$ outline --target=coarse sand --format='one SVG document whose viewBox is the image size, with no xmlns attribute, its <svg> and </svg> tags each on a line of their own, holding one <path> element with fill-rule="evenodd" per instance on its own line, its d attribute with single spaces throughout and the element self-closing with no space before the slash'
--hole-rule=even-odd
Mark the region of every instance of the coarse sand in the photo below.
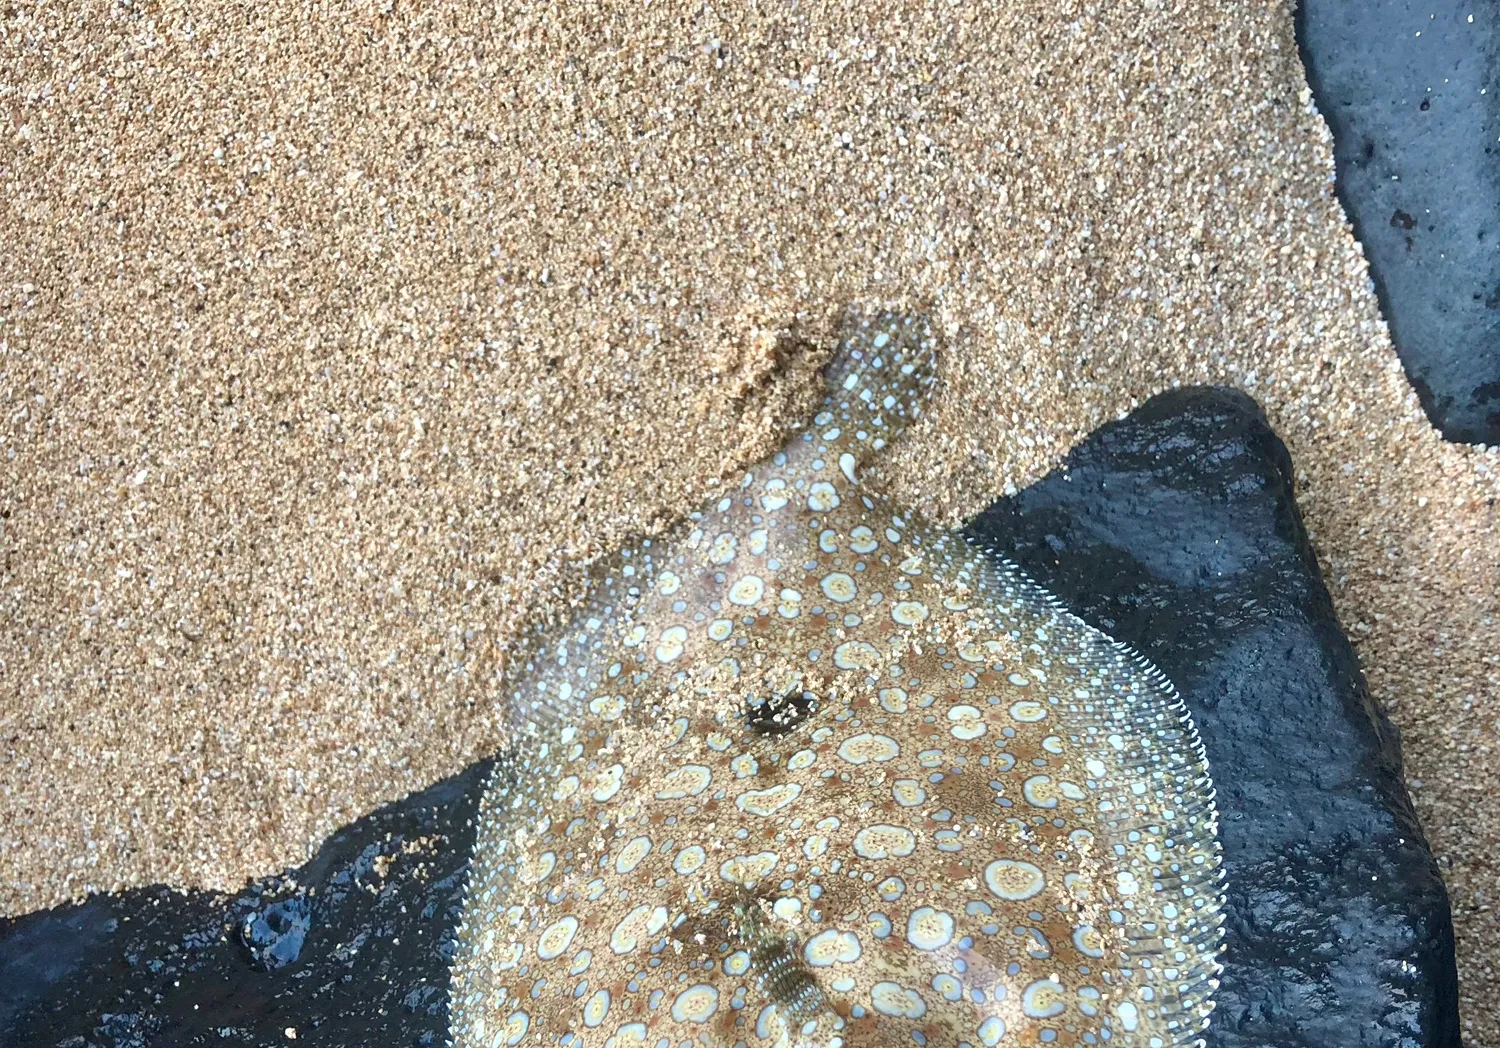
<svg viewBox="0 0 1500 1048">
<path fill-rule="evenodd" d="M 846 305 L 928 306 L 950 345 L 933 411 L 876 469 L 897 500 L 936 502 L 952 524 L 1038 477 L 1091 429 L 1178 383 L 1231 383 L 1258 398 L 1294 455 L 1302 510 L 1375 694 L 1402 729 L 1410 786 L 1453 897 L 1470 1048 L 1500 1048 L 1500 801 L 1499 453 L 1441 443 L 1403 376 L 1333 189 L 1330 139 L 1304 84 L 1287 3 L 1126 2 L 598 3 L 435 5 L 115 2 L 0 7 L 0 911 L 16 914 L 94 891 L 152 882 L 228 889 L 302 859 L 335 827 L 492 752 L 500 742 L 495 680 L 519 623 L 562 604 L 579 562 L 672 522 L 805 417 Z"/>
</svg>

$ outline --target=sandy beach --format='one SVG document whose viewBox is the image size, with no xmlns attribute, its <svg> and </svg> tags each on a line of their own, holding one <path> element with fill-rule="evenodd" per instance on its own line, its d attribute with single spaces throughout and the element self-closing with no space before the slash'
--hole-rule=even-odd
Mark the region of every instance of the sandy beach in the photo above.
<svg viewBox="0 0 1500 1048">
<path fill-rule="evenodd" d="M 1289 4 L 916 3 L 678 6 L 573 1 L 424 13 L 404 5 L 72 3 L 0 11 L 0 912 L 18 914 L 90 893 L 155 882 L 226 889 L 303 859 L 335 827 L 492 753 L 501 741 L 495 682 L 519 625 L 563 608 L 580 563 L 675 520 L 806 417 L 846 305 L 929 309 L 948 345 L 933 410 L 877 469 L 899 502 L 935 502 L 952 525 L 1045 473 L 1089 430 L 1174 385 L 1223 382 L 1255 396 L 1293 453 L 1303 510 L 1337 607 L 1379 701 L 1402 731 L 1409 786 L 1453 898 L 1467 1043 L 1499 1048 L 1500 720 L 1500 451 L 1442 443 L 1402 373 L 1334 191 L 1330 140 L 1298 63 Z"/>
</svg>

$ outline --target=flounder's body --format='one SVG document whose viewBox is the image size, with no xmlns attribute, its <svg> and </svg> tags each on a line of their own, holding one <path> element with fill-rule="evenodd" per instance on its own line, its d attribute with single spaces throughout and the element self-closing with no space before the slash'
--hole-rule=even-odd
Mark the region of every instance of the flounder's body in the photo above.
<svg viewBox="0 0 1500 1048">
<path fill-rule="evenodd" d="M 1211 1010 L 1220 938 L 1219 857 L 1210 779 L 1192 725 L 1168 682 L 1128 650 L 1084 624 L 1012 567 L 898 509 L 857 481 L 859 462 L 901 430 L 932 380 L 932 334 L 923 320 L 883 316 L 854 326 L 830 375 L 832 393 L 813 426 L 669 537 L 620 556 L 598 574 L 586 605 L 566 630 L 539 643 L 510 697 L 517 729 L 484 802 L 452 975 L 453 1040 L 460 1046 L 937 1045 L 1180 1046 L 1197 1042 Z"/>
</svg>

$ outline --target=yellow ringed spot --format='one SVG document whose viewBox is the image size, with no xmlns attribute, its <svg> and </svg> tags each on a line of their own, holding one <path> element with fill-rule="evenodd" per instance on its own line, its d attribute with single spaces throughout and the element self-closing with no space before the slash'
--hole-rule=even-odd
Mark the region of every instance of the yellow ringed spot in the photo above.
<svg viewBox="0 0 1500 1048">
<path fill-rule="evenodd" d="M 545 929 L 539 937 L 536 950 L 539 958 L 544 961 L 551 960 L 565 952 L 571 944 L 577 932 L 579 925 L 577 918 L 570 915 L 562 918 Z"/>
<path fill-rule="evenodd" d="M 783 588 L 779 595 L 778 613 L 784 618 L 790 619 L 797 618 L 800 614 L 802 599 L 801 592 L 788 588 Z"/>
<path fill-rule="evenodd" d="M 917 807 L 926 801 L 926 791 L 918 781 L 913 779 L 897 779 L 893 784 L 892 791 L 893 797 L 897 804 L 903 807 Z"/>
<path fill-rule="evenodd" d="M 811 766 L 815 763 L 817 755 L 815 751 L 808 749 L 803 749 L 794 754 L 786 763 L 787 769 L 791 771 L 799 771 Z"/>
<path fill-rule="evenodd" d="M 606 1041 L 605 1048 L 644 1048 L 647 1038 L 647 1026 L 641 1022 L 623 1024 L 615 1034 Z"/>
<path fill-rule="evenodd" d="M 591 795 L 595 801 L 603 802 L 612 798 L 620 791 L 623 773 L 623 765 L 615 764 L 606 769 L 599 778 Z"/>
<path fill-rule="evenodd" d="M 517 1010 L 509 1015 L 503 1028 L 497 1036 L 497 1041 L 502 1034 L 505 1038 L 503 1044 L 509 1048 L 519 1044 L 526 1034 L 529 1028 L 529 1014 L 521 1010 Z"/>
<path fill-rule="evenodd" d="M 615 861 L 615 867 L 618 872 L 623 874 L 632 872 L 649 853 L 653 843 L 650 837 L 644 836 L 638 836 L 629 841 L 621 850 Z"/>
<path fill-rule="evenodd" d="M 878 548 L 878 542 L 874 537 L 872 530 L 868 526 L 860 525 L 850 530 L 850 546 L 853 551 L 860 554 L 869 554 Z"/>
<path fill-rule="evenodd" d="M 710 785 L 712 776 L 710 769 L 704 766 L 689 764 L 676 769 L 666 774 L 662 780 L 662 788 L 656 792 L 655 797 L 660 800 L 675 800 L 700 795 Z"/>
<path fill-rule="evenodd" d="M 597 696 L 589 702 L 589 711 L 602 719 L 609 720 L 616 719 L 622 714 L 625 707 L 625 702 L 622 696 Z"/>
<path fill-rule="evenodd" d="M 1015 720 L 1022 723 L 1035 723 L 1045 719 L 1048 715 L 1045 705 L 1032 700 L 1023 700 L 1012 704 L 1009 710 L 1010 716 Z"/>
<path fill-rule="evenodd" d="M 1021 902 L 1040 894 L 1043 888 L 1047 887 L 1047 875 L 1038 867 L 1018 859 L 997 859 L 984 868 L 984 885 L 1006 902 Z"/>
<path fill-rule="evenodd" d="M 706 851 L 700 846 L 694 845 L 682 849 L 675 857 L 673 863 L 673 870 L 680 875 L 688 875 L 701 868 L 706 860 Z"/>
<path fill-rule="evenodd" d="M 1104 940 L 1098 931 L 1090 925 L 1085 924 L 1075 929 L 1072 935 L 1072 941 L 1075 947 L 1081 954 L 1094 959 L 1104 958 Z"/>
<path fill-rule="evenodd" d="M 728 596 L 729 601 L 735 605 L 748 607 L 757 604 L 764 594 L 765 588 L 763 580 L 755 575 L 746 575 L 737 580 L 730 589 Z"/>
<path fill-rule="evenodd" d="M 733 953 L 723 961 L 723 966 L 725 973 L 734 976 L 739 976 L 744 974 L 749 970 L 751 962 L 749 952 L 740 950 Z"/>
<path fill-rule="evenodd" d="M 815 861 L 828 851 L 829 844 L 828 837 L 820 835 L 815 835 L 805 840 L 802 851 L 805 857 L 810 861 Z"/>
<path fill-rule="evenodd" d="M 785 783 L 768 789 L 746 791 L 737 797 L 735 803 L 739 809 L 748 813 L 761 816 L 769 816 L 793 803 L 802 791 L 802 785 L 795 783 Z"/>
<path fill-rule="evenodd" d="M 941 949 L 953 940 L 955 923 L 951 915 L 927 906 L 922 906 L 913 911 L 909 917 L 907 933 L 907 939 L 914 947 L 926 951 Z"/>
<path fill-rule="evenodd" d="M 721 642 L 728 639 L 733 629 L 733 621 L 724 617 L 712 621 L 708 626 L 707 633 L 710 639 Z"/>
<path fill-rule="evenodd" d="M 518 874 L 518 879 L 527 884 L 535 884 L 545 879 L 555 868 L 557 862 L 555 852 L 547 851 L 542 853 L 533 860 L 527 859 L 522 862 Z"/>
<path fill-rule="evenodd" d="M 1025 1015 L 1032 1018 L 1048 1018 L 1061 1014 L 1066 1008 L 1066 993 L 1060 984 L 1050 979 L 1034 981 L 1026 987 L 1022 995 L 1022 1009 Z"/>
<path fill-rule="evenodd" d="M 810 967 L 830 967 L 837 963 L 853 963 L 860 958 L 862 951 L 858 937 L 852 932 L 835 929 L 827 929 L 810 938 L 804 948 L 804 958 Z"/>
<path fill-rule="evenodd" d="M 891 713 L 905 713 L 908 708 L 908 694 L 905 689 L 894 687 L 880 690 L 878 694 L 879 702 L 882 708 Z"/>
<path fill-rule="evenodd" d="M 1019 687 L 1024 687 L 1029 686 L 1030 682 L 1029 678 L 1017 672 L 1010 672 L 1007 678 L 1012 685 Z"/>
<path fill-rule="evenodd" d="M 778 1015 L 777 1005 L 773 1003 L 766 1003 L 758 1013 L 755 1023 L 756 1036 L 763 1040 L 770 1040 L 773 1036 L 773 1025 L 781 1025 L 774 1023 Z M 778 1041 L 785 1036 L 783 1025 L 781 1035 L 777 1037 Z"/>
<path fill-rule="evenodd" d="M 900 755 L 900 745 L 889 736 L 864 732 L 852 736 L 842 742 L 836 751 L 838 756 L 850 764 L 861 765 L 872 761 L 879 762 L 889 761 Z"/>
<path fill-rule="evenodd" d="M 821 590 L 827 598 L 837 603 L 847 603 L 852 601 L 858 592 L 856 583 L 851 576 L 843 572 L 831 572 L 823 577 L 820 582 Z"/>
<path fill-rule="evenodd" d="M 730 765 L 731 769 L 737 778 L 754 777 L 758 772 L 758 761 L 753 755 L 746 753 L 737 756 L 731 760 Z"/>
<path fill-rule="evenodd" d="M 764 555 L 767 549 L 769 536 L 766 529 L 755 529 L 750 532 L 749 540 L 749 548 L 752 555 L 759 556 Z"/>
<path fill-rule="evenodd" d="M 667 726 L 663 742 L 665 749 L 674 746 L 684 737 L 689 726 L 689 720 L 685 717 L 677 717 Z"/>
<path fill-rule="evenodd" d="M 665 663 L 673 661 L 682 655 L 687 637 L 687 629 L 679 624 L 665 629 L 661 634 L 655 650 L 655 656 L 658 661 Z"/>
<path fill-rule="evenodd" d="M 884 1015 L 900 1018 L 913 1019 L 921 1018 L 926 1012 L 925 1001 L 917 990 L 904 987 L 898 983 L 889 981 L 879 981 L 871 989 L 871 1001 L 874 1009 Z"/>
<path fill-rule="evenodd" d="M 837 553 L 838 549 L 837 541 L 838 537 L 836 532 L 830 529 L 825 529 L 820 532 L 818 542 L 819 548 L 822 552 L 832 554 Z"/>
<path fill-rule="evenodd" d="M 589 968 L 592 960 L 592 951 L 585 949 L 578 953 L 569 969 L 569 975 L 577 975 L 581 974 Z"/>
<path fill-rule="evenodd" d="M 671 596 L 678 592 L 681 587 L 681 578 L 674 572 L 669 570 L 661 573 L 657 581 L 657 588 L 662 595 Z"/>
<path fill-rule="evenodd" d="M 809 489 L 808 508 L 812 511 L 818 513 L 827 512 L 839 506 L 841 501 L 833 485 L 825 481 L 820 481 L 812 484 Z"/>
<path fill-rule="evenodd" d="M 997 1016 L 990 1016 L 980 1023 L 977 1032 L 981 1044 L 988 1048 L 992 1048 L 1004 1037 L 1007 1028 L 1003 1020 Z"/>
<path fill-rule="evenodd" d="M 970 740 L 985 735 L 987 728 L 979 709 L 971 705 L 957 705 L 950 708 L 947 715 L 951 723 L 950 731 L 953 736 L 961 740 Z"/>
<path fill-rule="evenodd" d="M 697 984 L 686 989 L 677 995 L 671 1007 L 671 1014 L 674 1020 L 681 1022 L 706 1023 L 718 1009 L 718 991 L 712 986 L 705 984 Z"/>
<path fill-rule="evenodd" d="M 1034 807 L 1048 809 L 1057 808 L 1058 802 L 1057 792 L 1054 788 L 1050 776 L 1044 775 L 1031 776 L 1023 782 L 1022 790 L 1025 800 Z"/>
<path fill-rule="evenodd" d="M 928 618 L 929 613 L 927 608 L 923 603 L 915 601 L 903 601 L 895 604 L 892 610 L 892 619 L 902 626 L 915 627 Z"/>
<path fill-rule="evenodd" d="M 866 641 L 845 641 L 837 646 L 834 655 L 834 662 L 837 667 L 844 670 L 862 670 L 870 674 L 881 665 L 880 651 Z"/>
<path fill-rule="evenodd" d="M 1041 746 L 1045 751 L 1054 755 L 1062 755 L 1064 751 L 1064 744 L 1062 738 L 1056 735 L 1049 735 L 1042 740 Z"/>
<path fill-rule="evenodd" d="M 664 928 L 669 920 L 666 908 L 662 906 L 651 907 L 646 905 L 641 905 L 631 909 L 617 924 L 610 935 L 610 947 L 613 953 L 622 954 L 629 953 L 637 947 L 641 938 L 654 936 Z"/>
<path fill-rule="evenodd" d="M 734 533 L 724 532 L 717 536 L 710 547 L 709 558 L 711 563 L 721 566 L 726 565 L 733 561 L 736 555 L 738 540 Z"/>
<path fill-rule="evenodd" d="M 583 1013 L 584 1026 L 591 1028 L 596 1028 L 603 1022 L 609 1012 L 611 1000 L 609 992 L 604 989 L 600 989 L 591 996 L 585 1005 Z"/>
<path fill-rule="evenodd" d="M 894 857 L 907 857 L 915 851 L 916 839 L 913 833 L 905 828 L 884 824 L 875 824 L 861 829 L 854 838 L 853 849 L 860 856 L 867 859 L 884 859 Z"/>
<path fill-rule="evenodd" d="M 937 991 L 943 998 L 951 1002 L 956 1002 L 962 998 L 962 984 L 952 975 L 945 973 L 939 973 L 933 977 L 931 984 L 933 989 Z"/>
<path fill-rule="evenodd" d="M 554 800 L 561 801 L 573 796 L 579 788 L 580 784 L 579 777 L 570 775 L 560 779 L 552 795 Z"/>
<path fill-rule="evenodd" d="M 721 878 L 731 883 L 751 888 L 775 868 L 779 861 L 779 857 L 776 853 L 767 851 L 745 856 L 735 856 L 721 864 L 720 871 Z"/>
</svg>

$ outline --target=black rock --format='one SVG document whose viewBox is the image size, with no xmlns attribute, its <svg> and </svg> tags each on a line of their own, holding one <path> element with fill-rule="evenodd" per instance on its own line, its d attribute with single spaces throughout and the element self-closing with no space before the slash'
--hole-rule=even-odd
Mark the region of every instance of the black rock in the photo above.
<svg viewBox="0 0 1500 1048">
<path fill-rule="evenodd" d="M 439 1046 L 445 1044 L 447 971 L 473 829 L 470 823 L 489 765 L 488 761 L 358 821 L 329 838 L 312 860 L 295 871 L 259 882 L 236 897 L 151 887 L 0 922 L 0 1045 L 81 1048 L 158 1048 L 200 1045 L 311 1046 Z"/>
<path fill-rule="evenodd" d="M 1056 473 L 986 511 L 966 529 L 974 538 L 1007 555 L 1083 617 L 1152 659 L 1181 690 L 1205 743 L 1218 794 L 1228 896 L 1226 967 L 1208 1042 L 1211 1048 L 1459 1048 L 1456 972 L 1448 899 L 1403 784 L 1397 733 L 1371 701 L 1354 654 L 1339 628 L 1295 504 L 1290 457 L 1253 401 L 1234 391 L 1199 388 L 1165 394 L 1089 437 Z"/>
<path fill-rule="evenodd" d="M 1351 650 L 1340 632 L 1293 502 L 1289 457 L 1252 401 L 1240 394 L 1200 389 L 1164 395 L 1090 437 L 1059 471 L 986 512 L 969 530 L 1009 555 L 1091 621 L 1150 656 L 1181 688 L 1203 734 L 1218 786 L 1229 895 L 1227 966 L 1209 1042 L 1214 1048 L 1457 1048 L 1456 980 L 1447 899 L 1402 785 L 1395 733 L 1371 703 Z M 151 888 L 0 923 L 0 1044 L 38 1046 L 290 1045 L 282 1031 L 295 1026 L 298 1046 L 441 1045 L 445 1038 L 447 968 L 474 812 L 487 765 L 479 766 L 341 830 L 306 866 L 232 898 Z"/>
<path fill-rule="evenodd" d="M 1334 136 L 1338 195 L 1363 245 L 1395 346 L 1432 422 L 1451 440 L 1500 444 L 1500 0 L 1302 0 L 1297 6 L 1297 36 L 1314 97 Z"/>
</svg>

